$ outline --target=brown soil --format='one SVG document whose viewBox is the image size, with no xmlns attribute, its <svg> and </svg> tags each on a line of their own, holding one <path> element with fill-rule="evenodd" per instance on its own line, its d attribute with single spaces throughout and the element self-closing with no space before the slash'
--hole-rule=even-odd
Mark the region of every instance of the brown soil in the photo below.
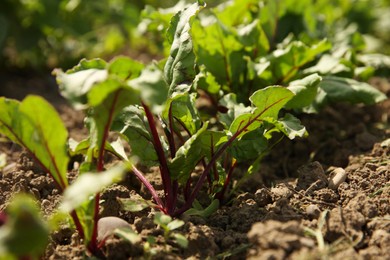
<svg viewBox="0 0 390 260">
<path fill-rule="evenodd" d="M 117 198 L 128 198 L 136 193 L 145 194 L 138 182 L 130 176 L 124 181 L 107 189 L 102 195 L 104 201 L 100 216 L 117 216 L 129 222 L 142 237 L 144 242 L 132 245 L 114 236 L 107 241 L 104 251 L 108 259 L 150 258 L 157 259 L 204 259 L 208 257 L 219 259 L 390 259 L 390 208 L 389 204 L 390 186 L 390 131 L 388 121 L 390 114 L 390 99 L 375 106 L 365 107 L 340 104 L 329 107 L 316 115 L 299 115 L 311 135 L 306 139 L 291 141 L 284 140 L 265 158 L 260 172 L 244 183 L 238 196 L 207 219 L 193 216 L 182 216 L 186 224 L 177 231 L 187 237 L 189 244 L 188 249 L 182 249 L 171 241 L 164 242 L 161 231 L 152 221 L 153 212 L 146 210 L 140 213 L 131 213 L 122 210 Z M 39 201 L 46 217 L 54 210 L 58 203 L 60 195 L 53 182 L 21 148 L 9 142 L 0 142 L 0 153 L 6 153 L 8 165 L 0 171 L 0 211 L 5 208 L 11 196 L 19 191 L 33 194 Z M 57 93 L 55 83 L 51 80 L 36 78 L 26 80 L 15 77 L 2 82 L 1 95 L 21 99 L 32 90 L 48 99 L 60 112 L 72 137 L 78 140 L 86 134 L 82 124 L 83 115 L 72 110 Z M 43 259 L 82 259 L 85 255 L 85 250 L 76 232 L 66 226 L 53 234 Z M 145 238 L 150 235 L 158 238 L 154 250 L 144 251 Z M 390 95 L 390 86 L 387 80 L 372 81 L 383 91 Z"/>
</svg>

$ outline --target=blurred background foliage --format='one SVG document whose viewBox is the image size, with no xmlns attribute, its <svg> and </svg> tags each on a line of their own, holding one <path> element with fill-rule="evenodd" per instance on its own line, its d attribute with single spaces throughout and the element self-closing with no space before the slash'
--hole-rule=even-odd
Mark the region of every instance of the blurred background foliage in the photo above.
<svg viewBox="0 0 390 260">
<path fill-rule="evenodd" d="M 167 54 L 168 45 L 165 41 L 165 30 L 173 13 L 184 7 L 187 1 L 177 1 L 169 0 L 165 1 L 151 0 L 134 1 L 126 0 L 102 0 L 96 1 L 84 0 L 2 0 L 0 4 L 0 67 L 3 71 L 12 69 L 23 70 L 50 70 L 56 67 L 68 68 L 74 65 L 82 58 L 102 57 L 106 59 L 119 54 L 124 54 L 143 61 L 163 57 Z M 274 42 L 281 42 L 288 34 L 305 32 L 299 38 L 316 38 L 327 37 L 347 28 L 360 32 L 365 40 L 367 51 L 380 52 L 390 55 L 390 0 L 271 0 L 284 10 L 279 11 L 278 34 Z M 208 6 L 215 6 L 220 3 L 228 2 L 221 0 L 207 0 Z M 244 6 L 247 1 L 242 1 Z M 257 1 L 260 3 L 269 1 Z"/>
</svg>

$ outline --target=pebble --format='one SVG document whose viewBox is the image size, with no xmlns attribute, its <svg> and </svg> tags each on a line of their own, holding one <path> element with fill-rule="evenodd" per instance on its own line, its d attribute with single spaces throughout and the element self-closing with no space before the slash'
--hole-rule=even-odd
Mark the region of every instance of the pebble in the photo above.
<svg viewBox="0 0 390 260">
<path fill-rule="evenodd" d="M 111 216 L 109 217 L 104 217 L 99 219 L 97 224 L 98 226 L 98 235 L 97 240 L 100 242 L 106 240 L 109 236 L 113 234 L 115 229 L 118 228 L 131 228 L 130 224 L 126 221 L 120 218 Z"/>
<path fill-rule="evenodd" d="M 306 210 L 306 214 L 313 219 L 317 219 L 320 215 L 321 212 L 318 206 L 314 204 L 311 204 L 307 206 Z"/>
<path fill-rule="evenodd" d="M 339 167 L 340 168 L 335 168 L 330 174 L 328 187 L 331 189 L 336 190 L 337 190 L 341 183 L 343 183 L 346 179 L 347 175 L 344 169 Z"/>
<path fill-rule="evenodd" d="M 50 207 L 51 203 L 49 200 L 45 199 L 43 199 L 41 203 L 41 207 L 44 209 L 48 209 Z"/>
</svg>

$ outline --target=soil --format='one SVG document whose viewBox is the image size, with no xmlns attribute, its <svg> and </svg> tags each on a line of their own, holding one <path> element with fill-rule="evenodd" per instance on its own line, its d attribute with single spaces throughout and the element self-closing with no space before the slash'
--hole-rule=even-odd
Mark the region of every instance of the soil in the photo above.
<svg viewBox="0 0 390 260">
<path fill-rule="evenodd" d="M 186 224 L 177 230 L 189 240 L 188 249 L 182 249 L 172 241 L 164 241 L 162 230 L 153 223 L 153 212 L 149 209 L 136 213 L 127 212 L 121 209 L 117 198 L 128 198 L 136 193 L 147 196 L 140 184 L 131 176 L 104 191 L 101 197 L 104 201 L 100 216 L 117 216 L 127 221 L 142 237 L 142 242 L 131 244 L 117 237 L 110 237 L 103 249 L 107 259 L 138 259 L 142 258 L 163 259 L 370 259 L 390 259 L 390 131 L 388 119 L 390 115 L 390 99 L 379 104 L 367 107 L 342 104 L 329 106 L 318 114 L 298 115 L 310 134 L 308 138 L 291 141 L 283 139 L 265 159 L 260 171 L 244 183 L 235 198 L 206 219 L 194 216 L 181 216 Z M 61 196 L 50 178 L 21 147 L 4 140 L 0 144 L 0 153 L 7 154 L 7 166 L 0 171 L 0 210 L 5 209 L 12 195 L 19 192 L 31 193 L 39 200 L 44 215 L 48 216 L 57 206 Z M 20 99 L 32 92 L 46 97 L 60 113 L 72 138 L 79 140 L 86 135 L 82 122 L 83 115 L 72 110 L 59 95 L 55 83 L 51 77 L 23 77 L 9 76 L 2 78 L 0 95 Z M 42 259 L 84 259 L 85 249 L 76 231 L 65 226 L 54 233 Z M 370 82 L 390 96 L 390 85 L 387 79 L 375 79 Z M 147 236 L 154 236 L 157 242 L 148 250 L 144 248 Z M 153 174 L 148 174 L 148 178 L 153 178 Z M 71 170 L 70 178 L 75 176 Z"/>
</svg>

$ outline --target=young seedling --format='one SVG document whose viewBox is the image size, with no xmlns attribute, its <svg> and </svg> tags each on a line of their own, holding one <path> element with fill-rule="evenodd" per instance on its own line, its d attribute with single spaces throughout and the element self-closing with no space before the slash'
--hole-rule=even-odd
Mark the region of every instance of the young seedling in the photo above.
<svg viewBox="0 0 390 260">
<path fill-rule="evenodd" d="M 182 235 L 180 233 L 174 232 L 174 230 L 184 225 L 184 221 L 176 219 L 174 221 L 170 216 L 157 212 L 154 217 L 154 223 L 160 226 L 164 231 L 164 237 L 165 241 L 172 240 L 176 242 L 179 246 L 183 248 L 187 248 L 188 246 L 188 240 Z"/>
</svg>

